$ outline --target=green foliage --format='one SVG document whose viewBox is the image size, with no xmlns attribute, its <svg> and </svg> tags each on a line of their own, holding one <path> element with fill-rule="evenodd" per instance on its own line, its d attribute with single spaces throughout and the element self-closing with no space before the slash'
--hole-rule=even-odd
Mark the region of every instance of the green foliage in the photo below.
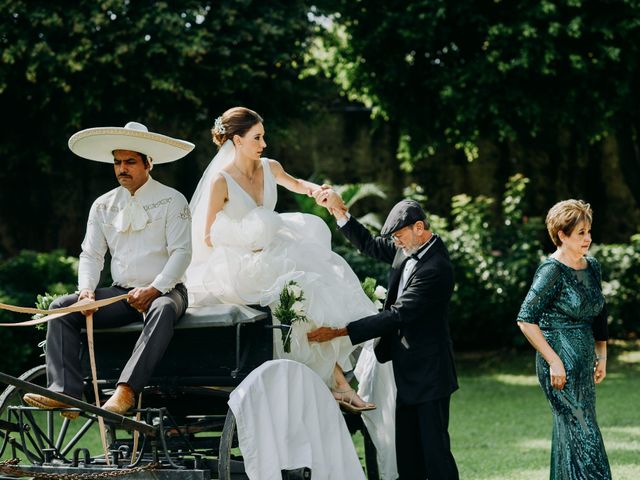
<svg viewBox="0 0 640 480">
<path fill-rule="evenodd" d="M 383 306 L 382 302 L 386 299 L 387 292 L 386 288 L 381 285 L 378 285 L 375 278 L 370 277 L 366 277 L 361 283 L 362 289 L 369 299 L 373 302 L 375 307 L 379 310 L 381 310 Z"/>
<path fill-rule="evenodd" d="M 336 246 L 332 249 L 344 258 L 349 264 L 358 278 L 363 279 L 370 277 L 374 278 L 377 284 L 382 285 L 386 285 L 388 281 L 389 265 L 364 255 L 363 255 L 352 247 L 347 245 Z"/>
<path fill-rule="evenodd" d="M 133 119 L 156 131 L 198 142 L 211 127 L 214 118 L 233 105 L 246 105 L 261 112 L 274 136 L 293 118 L 309 117 L 328 103 L 325 97 L 330 82 L 320 77 L 300 77 L 306 61 L 305 47 L 319 29 L 308 20 L 309 5 L 304 0 L 260 2 L 245 0 L 224 0 L 217 2 L 186 0 L 147 2 L 104 0 L 92 2 L 42 2 L 0 0 L 0 111 L 11 112 L 11 119 L 0 132 L 0 155 L 3 159 L 0 199 L 0 251 L 16 252 L 23 245 L 38 245 L 48 249 L 60 244 L 59 220 L 74 226 L 82 223 L 89 203 L 104 189 L 104 169 L 95 170 L 69 152 L 66 139 L 80 128 L 111 125 L 120 126 Z M 32 229 L 21 228 L 25 218 L 42 220 Z M 186 173 L 176 173 L 178 188 L 186 191 L 189 185 L 179 185 Z M 201 151 L 210 158 L 211 141 Z M 27 184 L 31 194 L 23 194 Z M 9 201 L 21 197 L 21 203 Z"/>
<path fill-rule="evenodd" d="M 452 198 L 452 220 L 450 225 L 437 218 L 439 226 L 434 225 L 434 230 L 441 234 L 449 250 L 455 271 L 456 283 L 450 314 L 452 334 L 457 345 L 462 348 L 492 347 L 523 342 L 515 321 L 518 310 L 542 255 L 541 234 L 545 231 L 539 218 L 527 218 L 523 211 L 523 202 L 528 180 L 521 175 L 510 177 L 501 205 L 496 208 L 494 199 L 481 196 L 473 198 L 463 194 Z"/>
<path fill-rule="evenodd" d="M 67 292 L 58 294 L 56 293 L 52 294 L 46 291 L 44 295 L 38 294 L 35 304 L 35 308 L 42 310 L 48 310 L 51 304 L 55 299 L 60 297 L 70 292 Z M 37 324 L 35 329 L 46 330 L 46 324 Z M 45 316 L 45 314 L 35 314 L 31 317 L 36 320 Z"/>
<path fill-rule="evenodd" d="M 640 292 L 637 288 L 640 284 L 640 235 L 635 235 L 629 244 L 595 245 L 591 248 L 591 252 L 601 263 L 603 275 L 603 291 L 606 297 L 609 311 L 610 329 L 610 335 L 619 338 L 629 336 L 640 337 L 640 324 L 638 320 L 638 312 L 640 312 Z"/>
<path fill-rule="evenodd" d="M 452 335 L 457 349 L 485 349 L 499 347 L 524 345 L 526 341 L 517 327 L 515 319 L 533 278 L 536 269 L 544 255 L 542 239 L 547 235 L 542 218 L 526 216 L 526 192 L 529 179 L 519 174 L 509 178 L 501 203 L 484 196 L 472 197 L 463 194 L 452 197 L 452 217 L 450 221 L 435 215 L 428 215 L 433 230 L 441 235 L 448 248 L 455 272 L 456 283 L 449 316 Z M 594 245 L 591 252 L 603 265 L 603 290 L 609 306 L 611 336 L 618 338 L 640 336 L 636 313 L 640 310 L 640 294 L 637 287 L 640 283 L 640 235 L 636 235 L 628 245 Z M 375 277 L 377 283 L 384 285 L 388 270 L 388 265 L 370 260 L 349 248 L 336 249 L 349 263 L 360 278 Z"/>
<path fill-rule="evenodd" d="M 52 297 L 76 290 L 78 258 L 65 256 L 64 252 L 58 250 L 48 253 L 41 253 L 30 251 L 23 251 L 14 257 L 0 261 L 0 302 L 21 306 L 33 305 L 37 298 L 37 305 L 43 305 Z M 0 371 L 6 372 L 19 373 L 27 367 L 30 362 L 35 362 L 36 354 L 34 347 L 43 336 L 42 332 L 30 328 L 18 327 L 16 328 L 0 328 L 0 343 L 3 347 L 3 354 L 0 358 Z M 15 322 L 27 320 L 26 316 L 0 310 L 0 322 Z M 44 297 L 37 292 L 48 292 Z"/>
<path fill-rule="evenodd" d="M 362 288 L 365 293 L 372 302 L 379 299 L 377 297 L 375 294 L 375 291 L 377 283 L 375 278 L 370 277 L 366 277 L 361 283 Z"/>
<path fill-rule="evenodd" d="M 291 349 L 291 333 L 293 324 L 302 321 L 308 321 L 304 311 L 304 293 L 295 281 L 291 280 L 285 284 L 279 296 L 279 302 L 273 313 L 281 324 L 289 327 L 286 332 L 282 331 L 282 336 L 283 348 L 286 353 L 290 353 Z"/>
<path fill-rule="evenodd" d="M 532 2 L 523 0 L 482 2 L 472 0 L 454 1 L 410 0 L 391 8 L 386 0 L 324 0 L 316 4 L 329 20 L 323 23 L 333 38 L 320 40 L 325 44 L 318 62 L 343 90 L 345 96 L 371 107 L 374 115 L 395 124 L 399 130 L 398 158 L 408 170 L 415 161 L 432 156 L 440 147 L 454 147 L 472 161 L 479 153 L 479 141 L 534 143 L 552 155 L 561 142 L 559 136 L 569 132 L 573 148 L 599 141 L 611 132 L 637 146 L 640 121 L 638 78 L 640 74 L 640 0 L 624 0 L 581 2 L 570 0 Z M 630 150 L 628 154 L 621 152 L 623 164 L 640 165 L 640 158 Z M 626 175 L 637 180 L 631 188 L 640 186 L 640 174 Z"/>
<path fill-rule="evenodd" d="M 630 92 L 637 67 L 628 65 L 640 48 L 638 15 L 640 2 L 634 0 L 575 4 L 569 0 L 535 3 L 525 1 L 480 3 L 473 1 L 452 2 L 417 0 L 405 2 L 402 9 L 388 8 L 383 0 L 319 2 L 332 15 L 335 53 L 333 65 L 346 90 L 378 107 L 383 116 L 401 122 L 407 135 L 421 146 L 451 144 L 473 156 L 473 146 L 480 135 L 501 139 L 538 135 L 543 129 L 560 125 L 583 129 L 588 139 L 605 132 L 607 122 L 618 108 L 626 107 L 621 102 Z"/>
<path fill-rule="evenodd" d="M 46 253 L 24 250 L 19 254 L 0 263 L 0 287 L 6 294 L 11 296 L 24 305 L 34 303 L 37 292 L 49 292 L 53 294 L 60 294 L 75 290 L 77 278 L 78 258 L 66 256 L 62 250 L 56 250 Z"/>
</svg>

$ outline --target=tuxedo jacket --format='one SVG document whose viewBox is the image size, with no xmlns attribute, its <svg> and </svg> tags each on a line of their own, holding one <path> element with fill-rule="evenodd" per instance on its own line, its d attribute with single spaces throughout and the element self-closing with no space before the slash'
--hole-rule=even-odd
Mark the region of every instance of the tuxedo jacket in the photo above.
<svg viewBox="0 0 640 480">
<path fill-rule="evenodd" d="M 454 287 L 453 270 L 446 247 L 438 236 L 433 244 L 417 262 L 405 285 L 404 291 L 398 297 L 398 288 L 402 272 L 408 257 L 389 238 L 375 237 L 352 216 L 340 230 L 364 254 L 391 264 L 387 296 L 383 311 L 348 324 L 346 329 L 353 344 L 380 337 L 375 353 L 380 363 L 392 360 L 397 389 L 398 404 L 413 405 L 449 396 L 458 388 L 457 379 L 447 318 L 448 306 Z"/>
</svg>

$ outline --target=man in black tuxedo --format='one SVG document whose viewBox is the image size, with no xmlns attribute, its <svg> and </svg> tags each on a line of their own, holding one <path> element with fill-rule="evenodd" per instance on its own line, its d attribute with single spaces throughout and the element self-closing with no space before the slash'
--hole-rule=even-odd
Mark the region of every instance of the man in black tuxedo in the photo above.
<svg viewBox="0 0 640 480">
<path fill-rule="evenodd" d="M 375 349 L 377 359 L 382 363 L 392 360 L 397 389 L 396 420 L 396 451 L 400 480 L 455 480 L 459 478 L 456 464 L 450 449 L 450 440 L 448 432 L 450 396 L 458 387 L 447 317 L 448 306 L 454 287 L 453 269 L 444 243 L 431 229 L 424 212 L 417 202 L 405 199 L 394 206 L 387 218 L 381 232 L 381 236 L 375 237 L 354 218 L 339 208 L 330 208 L 338 220 L 342 232 L 364 254 L 391 264 L 388 292 L 383 311 L 353 322 L 340 329 L 320 328 L 308 333 L 308 340 L 322 342 L 347 334 L 354 345 L 379 336 L 381 338 Z M 320 194 L 319 203 L 336 205 L 336 194 L 329 191 Z"/>
</svg>

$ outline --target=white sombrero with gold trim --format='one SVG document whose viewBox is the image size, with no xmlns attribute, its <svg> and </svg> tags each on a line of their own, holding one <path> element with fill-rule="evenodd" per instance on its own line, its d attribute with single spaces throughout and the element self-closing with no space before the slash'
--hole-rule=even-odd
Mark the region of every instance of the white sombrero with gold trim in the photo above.
<svg viewBox="0 0 640 480">
<path fill-rule="evenodd" d="M 68 144 L 71 151 L 81 157 L 92 160 L 112 164 L 114 160 L 112 152 L 116 150 L 129 150 L 145 154 L 151 158 L 154 164 L 168 163 L 180 159 L 192 151 L 195 145 L 189 142 L 177 139 L 149 131 L 145 125 L 135 122 L 129 122 L 123 127 L 101 127 L 82 130 L 70 137 Z"/>
</svg>

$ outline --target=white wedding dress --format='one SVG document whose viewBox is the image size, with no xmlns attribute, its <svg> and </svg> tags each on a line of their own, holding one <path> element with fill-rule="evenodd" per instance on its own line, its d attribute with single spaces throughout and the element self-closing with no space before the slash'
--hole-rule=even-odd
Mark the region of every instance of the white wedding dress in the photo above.
<svg viewBox="0 0 640 480">
<path fill-rule="evenodd" d="M 308 322 L 295 322 L 291 334 L 291 353 L 284 353 L 279 330 L 274 336 L 275 356 L 300 361 L 314 370 L 331 387 L 334 366 L 338 362 L 346 371 L 351 369 L 348 359 L 353 347 L 347 336 L 325 343 L 308 343 L 305 333 L 319 326 L 343 327 L 351 321 L 376 313 L 377 309 L 363 291 L 358 279 L 344 259 L 331 251 L 331 234 L 323 220 L 313 215 L 298 213 L 277 214 L 274 210 L 277 199 L 277 186 L 267 159 L 262 158 L 264 184 L 263 204 L 259 205 L 228 173 L 221 171 L 227 183 L 228 200 L 217 216 L 210 233 L 214 245 L 206 262 L 197 266 L 197 285 L 194 281 L 196 276 L 192 266 L 187 274 L 187 287 L 194 304 L 206 304 L 216 300 L 226 303 L 257 304 L 274 308 L 285 284 L 293 279 L 302 290 L 304 309 Z"/>
<path fill-rule="evenodd" d="M 308 321 L 294 323 L 291 334 L 291 352 L 285 354 L 280 331 L 276 330 L 274 336 L 275 357 L 299 361 L 314 370 L 328 386 L 332 386 L 334 365 L 338 363 L 345 371 L 352 370 L 348 355 L 355 349 L 347 336 L 323 343 L 307 342 L 306 333 L 319 326 L 340 328 L 355 320 L 377 313 L 377 309 L 364 292 L 357 277 L 345 260 L 331 250 L 331 234 L 323 219 L 313 215 L 300 213 L 278 213 L 274 211 L 277 199 L 277 185 L 267 158 L 262 158 L 264 189 L 262 205 L 258 204 L 222 167 L 232 161 L 235 154 L 233 145 L 229 140 L 222 147 L 204 174 L 191 203 L 193 219 L 193 259 L 185 277 L 190 306 L 201 306 L 213 303 L 256 304 L 270 307 L 273 312 L 285 283 L 294 280 L 302 290 L 304 297 L 304 311 Z M 395 479 L 394 416 L 395 384 L 390 362 L 382 366 L 376 362 L 370 344 L 362 352 L 356 371 L 361 379 L 360 395 L 367 401 L 377 402 L 378 409 L 362 414 L 378 450 L 381 478 Z M 214 248 L 207 247 L 204 241 L 204 228 L 210 185 L 216 173 L 223 175 L 227 183 L 228 199 L 209 231 Z"/>
</svg>

